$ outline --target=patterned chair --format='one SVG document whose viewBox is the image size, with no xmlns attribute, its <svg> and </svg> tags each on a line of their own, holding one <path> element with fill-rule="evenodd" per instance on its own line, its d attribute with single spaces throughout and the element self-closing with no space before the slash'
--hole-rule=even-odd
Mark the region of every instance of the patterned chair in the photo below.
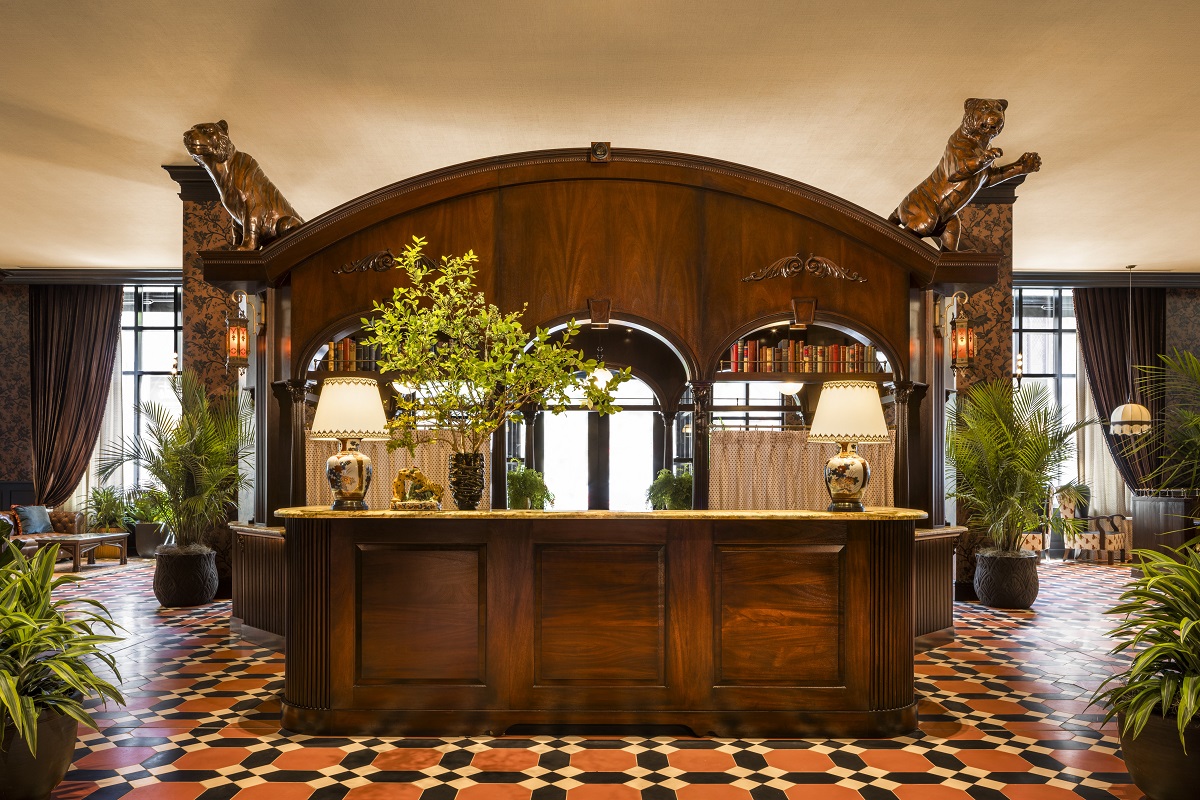
<svg viewBox="0 0 1200 800">
<path fill-rule="evenodd" d="M 1020 550 L 1026 551 L 1035 552 L 1040 560 L 1045 560 L 1047 553 L 1046 538 L 1046 534 L 1042 532 L 1034 532 L 1022 534 Z"/>
<path fill-rule="evenodd" d="M 1105 561 L 1110 564 L 1114 563 L 1114 554 L 1119 553 L 1119 561 L 1126 562 L 1131 546 L 1131 537 L 1132 521 L 1121 514 L 1094 516 L 1086 515 L 1086 509 L 1076 509 L 1075 501 L 1058 495 L 1059 513 L 1065 519 L 1081 519 L 1086 521 L 1086 531 L 1076 534 L 1067 534 L 1064 538 L 1066 549 L 1063 559 L 1072 558 L 1076 560 Z M 1078 514 L 1082 510 L 1084 515 Z"/>
</svg>

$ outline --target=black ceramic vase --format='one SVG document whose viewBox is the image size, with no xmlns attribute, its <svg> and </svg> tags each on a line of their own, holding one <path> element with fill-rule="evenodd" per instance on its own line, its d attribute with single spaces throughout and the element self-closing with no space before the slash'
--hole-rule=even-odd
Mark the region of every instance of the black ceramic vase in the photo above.
<svg viewBox="0 0 1200 800">
<path fill-rule="evenodd" d="M 980 602 L 990 607 L 1005 609 L 1029 609 L 1037 598 L 1039 590 L 1036 553 L 1028 552 L 1011 553 L 994 551 L 982 551 L 977 554 L 974 582 L 974 588 Z"/>
<path fill-rule="evenodd" d="M 482 497 L 484 485 L 484 455 L 480 453 L 471 453 L 458 452 L 450 454 L 449 482 L 451 493 L 458 510 L 476 510 Z"/>
<path fill-rule="evenodd" d="M 1186 754 L 1180 741 L 1176 719 L 1152 714 L 1137 739 L 1128 738 L 1124 733 L 1125 715 L 1119 714 L 1122 755 L 1133 782 L 1151 800 L 1194 800 L 1198 797 L 1196 784 L 1200 771 L 1200 725 L 1192 725 L 1185 732 Z"/>
<path fill-rule="evenodd" d="M 32 755 L 23 740 L 17 739 L 15 728 L 10 724 L 0 748 L 0 796 L 7 800 L 46 800 L 65 776 L 71 763 L 77 739 L 78 723 L 72 718 L 47 709 L 39 718 L 37 729 L 37 755 Z"/>
<path fill-rule="evenodd" d="M 218 580 L 215 552 L 211 551 L 201 553 L 159 552 L 156 560 L 153 586 L 155 595 L 161 605 L 168 608 L 197 606 L 212 602 L 217 592 Z"/>
</svg>

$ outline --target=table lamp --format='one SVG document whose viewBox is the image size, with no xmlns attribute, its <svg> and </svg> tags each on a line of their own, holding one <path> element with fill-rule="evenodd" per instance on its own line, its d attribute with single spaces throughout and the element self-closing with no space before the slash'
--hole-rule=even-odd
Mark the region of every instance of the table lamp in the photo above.
<svg viewBox="0 0 1200 800">
<path fill-rule="evenodd" d="M 825 469 L 825 481 L 831 500 L 828 511 L 863 511 L 862 494 L 869 482 L 870 470 L 868 462 L 856 452 L 859 442 L 884 443 L 890 441 L 877 384 L 869 381 L 834 381 L 824 383 L 808 437 L 809 441 L 838 443 L 841 452 L 829 459 Z"/>
<path fill-rule="evenodd" d="M 342 450 L 327 460 L 326 471 L 335 499 L 332 510 L 368 510 L 364 499 L 372 478 L 372 466 L 370 458 L 359 450 L 361 441 L 378 441 L 388 439 L 385 415 L 378 384 L 374 379 L 361 377 L 335 377 L 324 380 L 310 435 L 311 439 L 319 441 L 340 441 Z"/>
</svg>

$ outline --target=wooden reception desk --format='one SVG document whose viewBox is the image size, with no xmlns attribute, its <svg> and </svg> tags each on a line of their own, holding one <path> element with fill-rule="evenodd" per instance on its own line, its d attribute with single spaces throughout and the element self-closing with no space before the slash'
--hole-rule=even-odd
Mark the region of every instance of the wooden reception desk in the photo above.
<svg viewBox="0 0 1200 800">
<path fill-rule="evenodd" d="M 312 507 L 286 509 L 287 625 L 283 726 L 296 732 L 333 735 L 499 735 L 513 726 L 682 725 L 703 736 L 894 736 L 916 729 L 913 677 L 914 527 L 924 512 L 877 507 L 862 513 L 790 512 L 338 512 Z"/>
</svg>

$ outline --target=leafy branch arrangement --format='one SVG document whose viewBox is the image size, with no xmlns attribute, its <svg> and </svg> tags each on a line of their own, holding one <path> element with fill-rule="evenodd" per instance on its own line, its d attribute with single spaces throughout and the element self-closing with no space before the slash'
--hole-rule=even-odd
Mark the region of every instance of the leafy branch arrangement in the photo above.
<svg viewBox="0 0 1200 800">
<path fill-rule="evenodd" d="M 508 506 L 511 510 L 524 508 L 527 500 L 531 509 L 540 510 L 544 509 L 548 503 L 552 507 L 556 499 L 545 483 L 543 474 L 535 470 L 518 465 L 515 469 L 510 469 L 506 475 L 508 498 Z"/>
<path fill-rule="evenodd" d="M 1109 708 L 1105 721 L 1120 713 L 1124 715 L 1123 732 L 1130 738 L 1137 738 L 1152 714 L 1176 718 L 1180 739 L 1186 751 L 1185 730 L 1194 722 L 1200 722 L 1200 549 L 1200 538 L 1178 548 L 1169 548 L 1175 556 L 1151 550 L 1134 551 L 1143 575 L 1128 583 L 1119 604 L 1105 613 L 1126 617 L 1107 635 L 1121 641 L 1111 651 L 1114 655 L 1131 649 L 1137 651 L 1127 671 L 1109 676 L 1097 690 L 1092 702 L 1103 702 Z"/>
<path fill-rule="evenodd" d="M 206 552 L 205 538 L 213 528 L 226 522 L 230 508 L 241 490 L 249 484 L 248 462 L 253 450 L 253 410 L 249 400 L 234 389 L 210 398 L 195 371 L 185 370 L 170 381 L 181 410 L 177 413 L 151 400 L 139 406 L 147 426 L 142 436 L 131 436 L 101 452 L 100 475 L 106 480 L 126 463 L 135 462 L 154 481 L 135 490 L 143 512 L 166 524 L 180 550 Z"/>
<path fill-rule="evenodd" d="M 1157 489 L 1200 489 L 1200 360 L 1192 351 L 1181 351 L 1176 348 L 1171 355 L 1160 354 L 1161 365 L 1140 367 L 1139 385 L 1145 397 L 1165 399 L 1162 424 L 1149 434 L 1129 443 L 1132 450 L 1148 449 L 1157 465 L 1149 477 L 1150 485 Z"/>
<path fill-rule="evenodd" d="M 661 469 L 646 492 L 647 499 L 653 510 L 687 510 L 692 508 L 693 500 L 693 476 L 688 470 L 676 476 L 670 469 Z"/>
<path fill-rule="evenodd" d="M 395 288 L 391 302 L 374 303 L 375 319 L 362 319 L 363 328 L 371 334 L 368 343 L 380 345 L 379 368 L 407 389 L 397 396 L 398 413 L 388 424 L 393 436 L 388 448 L 405 447 L 411 454 L 421 442 L 442 440 L 459 453 L 480 453 L 487 447 L 491 434 L 526 404 L 535 403 L 558 414 L 570 403 L 569 390 L 582 390 L 591 409 L 603 414 L 616 412 L 612 392 L 631 375 L 628 369 L 617 372 L 602 386 L 587 378 L 600 364 L 567 345 L 580 329 L 573 319 L 556 342 L 545 328 L 526 333 L 520 321 L 525 309 L 507 313 L 486 301 L 475 285 L 478 258 L 471 250 L 462 256 L 442 257 L 440 264 L 432 268 L 422 254 L 427 240 L 415 236 L 396 260 L 409 285 Z"/>
<path fill-rule="evenodd" d="M 949 476 L 947 496 L 962 501 L 969 511 L 968 527 L 986 533 L 998 551 L 1019 552 L 1022 534 L 1047 525 L 1056 532 L 1079 533 L 1085 521 L 1048 514 L 1049 491 L 1060 480 L 1062 463 L 1074 454 L 1074 434 L 1093 421 L 1087 419 L 1068 426 L 1045 384 L 1027 383 L 1015 390 L 1008 379 L 975 384 L 959 397 L 959 402 L 950 410 L 946 441 L 946 458 L 956 474 Z M 1059 489 L 1060 496 L 1083 502 L 1080 485 L 1069 483 Z"/>
<path fill-rule="evenodd" d="M 83 706 L 84 699 L 95 696 L 125 703 L 116 686 L 98 676 L 89 662 L 92 658 L 106 665 L 120 681 L 114 657 L 100 649 L 100 645 L 117 642 L 123 637 L 113 635 L 118 628 L 101 602 L 89 599 L 53 599 L 54 590 L 82 579 L 76 575 L 54 575 L 54 566 L 58 553 L 58 545 L 45 546 L 31 559 L 26 559 L 15 544 L 8 542 L 0 572 L 0 741 L 4 740 L 11 725 L 17 734 L 12 743 L 23 740 L 32 754 L 36 754 L 38 718 L 46 710 L 58 712 L 94 729 L 98 726 Z M 103 627 L 108 634 L 96 632 Z"/>
</svg>

